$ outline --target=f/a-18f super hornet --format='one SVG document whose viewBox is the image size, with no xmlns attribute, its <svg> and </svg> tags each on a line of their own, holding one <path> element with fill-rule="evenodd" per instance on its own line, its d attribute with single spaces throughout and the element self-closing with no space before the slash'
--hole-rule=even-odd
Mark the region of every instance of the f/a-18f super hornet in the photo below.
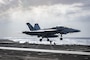
<svg viewBox="0 0 90 60">
<path fill-rule="evenodd" d="M 41 29 L 40 26 L 36 23 L 34 26 L 34 28 L 30 23 L 26 23 L 30 30 L 31 31 L 26 31 L 22 32 L 22 33 L 33 36 L 41 37 L 40 41 L 42 41 L 43 38 L 47 38 L 47 41 L 51 41 L 48 39 L 51 38 L 58 37 L 60 34 L 60 37 L 61 35 L 60 40 L 63 40 L 62 35 L 65 34 L 69 33 L 80 32 L 80 30 L 69 28 L 61 26 L 51 27 L 53 28 Z"/>
</svg>

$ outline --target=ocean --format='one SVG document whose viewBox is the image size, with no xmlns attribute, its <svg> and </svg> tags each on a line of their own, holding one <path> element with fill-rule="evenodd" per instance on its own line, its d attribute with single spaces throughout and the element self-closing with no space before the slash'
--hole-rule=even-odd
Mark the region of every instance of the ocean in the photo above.
<svg viewBox="0 0 90 60">
<path fill-rule="evenodd" d="M 65 45 L 63 44 L 72 45 L 90 45 L 90 38 L 63 38 L 63 40 L 59 40 L 59 38 L 50 38 L 50 42 L 51 40 L 53 45 L 55 43 L 57 45 Z M 28 43 L 41 44 L 50 44 L 49 40 L 48 42 L 46 38 L 44 38 L 40 43 L 39 39 L 41 38 L 33 37 L 28 37 L 24 38 L 18 37 L 19 38 L 15 37 L 14 38 L 12 37 L 5 37 L 0 39 L 7 39 L 11 40 L 22 43 L 28 42 Z"/>
</svg>

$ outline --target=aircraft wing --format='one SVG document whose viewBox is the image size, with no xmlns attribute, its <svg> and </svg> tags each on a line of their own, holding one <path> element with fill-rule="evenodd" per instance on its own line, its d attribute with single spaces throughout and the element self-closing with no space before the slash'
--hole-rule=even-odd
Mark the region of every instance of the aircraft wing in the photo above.
<svg viewBox="0 0 90 60">
<path fill-rule="evenodd" d="M 43 30 L 31 31 L 24 31 L 23 33 L 27 34 L 28 35 L 41 35 L 50 34 L 48 35 L 52 34 L 56 34 L 56 29 L 49 29 L 47 30 Z"/>
<path fill-rule="evenodd" d="M 42 30 L 30 31 L 24 31 L 23 33 L 27 34 L 28 35 L 48 35 L 46 34 L 50 35 L 53 35 L 58 33 L 63 34 L 71 33 L 80 32 L 80 30 L 78 30 L 70 28 L 63 28 L 62 30 L 60 29 L 52 29 Z"/>
<path fill-rule="evenodd" d="M 43 33 L 44 32 L 35 32 L 25 31 L 21 33 L 23 33 L 29 35 L 39 35 Z"/>
<path fill-rule="evenodd" d="M 31 31 L 33 32 L 28 31 L 24 31 L 23 33 L 29 35 L 35 36 L 35 35 L 39 37 L 41 36 L 42 37 L 49 37 L 49 38 L 53 37 L 57 37 L 59 36 L 54 34 L 56 34 L 56 31 L 52 30 L 53 31 L 49 30 L 46 30 L 48 31 Z"/>
</svg>

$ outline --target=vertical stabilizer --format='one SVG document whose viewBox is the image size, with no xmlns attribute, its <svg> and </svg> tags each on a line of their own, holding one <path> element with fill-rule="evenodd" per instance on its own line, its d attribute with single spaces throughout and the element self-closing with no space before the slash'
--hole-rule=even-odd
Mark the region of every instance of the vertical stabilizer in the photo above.
<svg viewBox="0 0 90 60">
<path fill-rule="evenodd" d="M 35 31 L 36 30 L 40 30 L 40 28 L 39 24 L 36 23 L 34 26 Z"/>
<path fill-rule="evenodd" d="M 31 31 L 34 30 L 33 26 L 29 23 L 26 23 Z"/>
<path fill-rule="evenodd" d="M 40 30 L 40 28 L 39 24 L 36 23 L 34 26 L 34 28 L 30 23 L 26 23 L 30 30 L 31 31 L 36 30 Z"/>
</svg>

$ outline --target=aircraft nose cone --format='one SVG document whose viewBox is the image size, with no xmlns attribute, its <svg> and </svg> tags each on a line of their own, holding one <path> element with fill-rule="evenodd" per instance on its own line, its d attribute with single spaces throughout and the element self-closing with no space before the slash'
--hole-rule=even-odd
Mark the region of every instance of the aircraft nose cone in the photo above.
<svg viewBox="0 0 90 60">
<path fill-rule="evenodd" d="M 28 33 L 25 31 L 23 32 L 21 33 Z"/>
<path fill-rule="evenodd" d="M 75 30 L 75 32 L 80 32 L 80 30 Z"/>
<path fill-rule="evenodd" d="M 24 33 L 26 32 L 21 32 Z"/>
</svg>

